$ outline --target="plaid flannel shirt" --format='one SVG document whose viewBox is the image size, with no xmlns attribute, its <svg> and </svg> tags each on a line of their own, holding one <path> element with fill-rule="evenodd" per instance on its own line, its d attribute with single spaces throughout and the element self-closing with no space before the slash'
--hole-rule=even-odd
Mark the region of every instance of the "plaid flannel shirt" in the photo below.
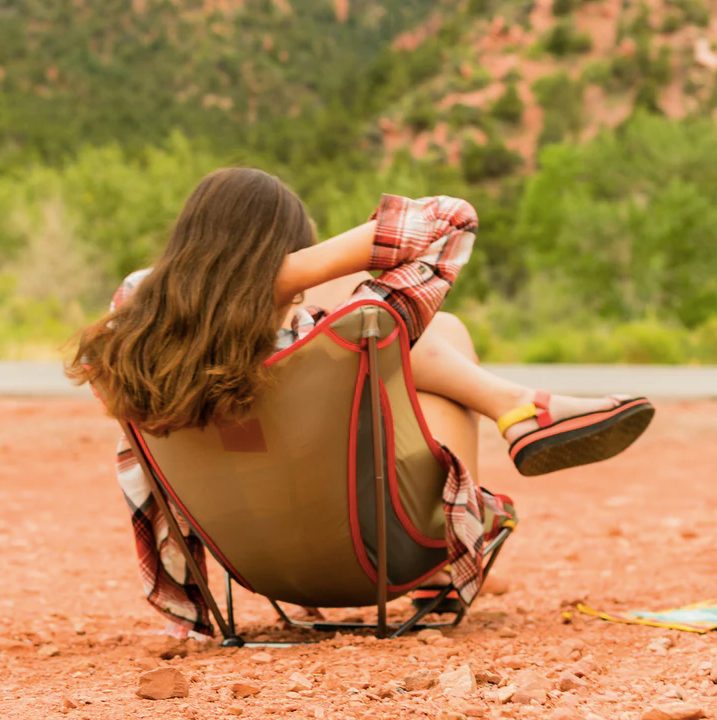
<svg viewBox="0 0 717 720">
<path fill-rule="evenodd" d="M 397 311 L 406 323 L 412 345 L 416 342 L 441 305 L 462 267 L 468 261 L 477 228 L 477 216 L 472 206 L 465 201 L 444 196 L 414 200 L 385 194 L 371 217 L 377 221 L 369 270 L 381 270 L 381 275 L 358 286 L 348 302 L 366 298 L 384 301 Z M 117 452 L 117 475 L 131 513 L 144 590 L 148 601 L 168 618 L 188 629 L 203 634 L 214 634 L 208 610 L 151 492 L 142 470 L 126 440 L 122 436 Z M 470 604 L 477 594 L 481 583 L 483 546 L 497 533 L 501 517 L 510 516 L 512 508 L 505 506 L 502 497 L 483 491 L 478 493 L 466 467 L 447 447 L 443 446 L 448 474 L 443 493 L 448 554 L 452 581 L 464 602 Z M 324 309 L 307 307 L 296 310 L 290 329 L 280 331 L 277 338 L 277 351 L 290 345 L 310 332 L 327 313 Z M 206 575 L 205 549 L 174 507 L 176 518 L 200 567 Z M 112 307 L 119 307 L 152 269 L 131 273 L 114 295 Z"/>
</svg>

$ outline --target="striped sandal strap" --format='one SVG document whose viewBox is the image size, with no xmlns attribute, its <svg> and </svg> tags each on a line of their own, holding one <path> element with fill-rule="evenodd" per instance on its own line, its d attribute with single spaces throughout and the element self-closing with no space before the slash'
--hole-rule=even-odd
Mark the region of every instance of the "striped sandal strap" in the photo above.
<svg viewBox="0 0 717 720">
<path fill-rule="evenodd" d="M 549 411 L 550 393 L 543 390 L 538 390 L 535 394 L 534 401 L 530 404 L 521 406 L 510 411 L 501 416 L 497 421 L 497 426 L 502 435 L 505 435 L 506 430 L 512 426 L 527 419 L 535 418 L 541 428 L 547 427 L 553 423 L 552 417 Z"/>
</svg>

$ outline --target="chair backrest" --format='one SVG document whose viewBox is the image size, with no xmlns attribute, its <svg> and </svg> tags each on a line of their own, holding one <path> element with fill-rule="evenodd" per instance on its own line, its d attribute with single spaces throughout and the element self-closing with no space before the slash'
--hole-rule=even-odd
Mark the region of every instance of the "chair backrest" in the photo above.
<svg viewBox="0 0 717 720">
<path fill-rule="evenodd" d="M 410 372 L 408 335 L 404 323 L 387 304 L 359 300 L 330 315 L 307 336 L 269 360 L 276 381 L 255 404 L 249 416 L 236 423 L 177 432 L 161 439 L 134 431 L 155 476 L 212 553 L 241 584 L 272 599 L 310 606 L 340 607 L 376 604 L 376 527 L 372 431 L 366 343 L 363 338 L 369 312 L 378 314 L 378 347 L 385 467 L 389 598 L 402 594 L 447 562 L 441 494 L 447 473 L 440 450 L 430 435 L 420 411 Z"/>
</svg>

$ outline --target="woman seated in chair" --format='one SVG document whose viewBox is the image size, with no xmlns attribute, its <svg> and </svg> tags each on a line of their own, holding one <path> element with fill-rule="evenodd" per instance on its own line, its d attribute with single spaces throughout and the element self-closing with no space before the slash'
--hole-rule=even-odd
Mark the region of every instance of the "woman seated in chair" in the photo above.
<svg viewBox="0 0 717 720">
<path fill-rule="evenodd" d="M 593 399 L 566 397 L 514 384 L 480 368 L 468 331 L 456 317 L 438 310 L 470 253 L 479 222 L 474 209 L 465 201 L 443 196 L 414 200 L 385 194 L 368 222 L 320 244 L 302 202 L 279 180 L 259 170 L 234 168 L 215 171 L 200 181 L 178 217 L 165 250 L 153 268 L 130 274 L 115 295 L 110 314 L 84 329 L 69 376 L 82 382 L 99 379 L 110 415 L 135 423 L 143 432 L 158 436 L 244 414 L 270 379 L 264 362 L 274 353 L 300 339 L 341 303 L 362 298 L 382 300 L 396 310 L 406 324 L 412 345 L 411 366 L 422 409 L 432 434 L 445 446 L 453 462 L 452 477 L 465 496 L 461 501 L 478 515 L 478 504 L 471 480 L 477 477 L 478 417 L 482 415 L 497 423 L 511 458 L 521 474 L 535 475 L 608 459 L 628 447 L 646 428 L 655 410 L 646 399 L 615 396 Z M 123 442 L 118 453 L 118 475 L 132 512 L 149 600 L 170 617 L 199 632 L 206 630 L 198 619 L 196 595 L 184 584 L 183 563 L 171 541 L 164 542 L 167 532 L 130 448 Z M 202 558 L 202 549 L 196 541 L 194 551 Z"/>
</svg>

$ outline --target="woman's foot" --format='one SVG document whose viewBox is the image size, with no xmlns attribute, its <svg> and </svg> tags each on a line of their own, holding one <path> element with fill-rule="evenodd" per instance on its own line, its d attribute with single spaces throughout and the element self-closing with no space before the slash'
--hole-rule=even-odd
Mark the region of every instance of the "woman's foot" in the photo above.
<svg viewBox="0 0 717 720">
<path fill-rule="evenodd" d="M 486 578 L 481 586 L 479 595 L 502 595 L 507 593 L 510 588 L 510 581 L 497 575 L 491 575 Z M 442 588 L 451 584 L 451 579 L 449 573 L 445 570 L 440 570 L 419 586 L 419 588 Z"/>
<path fill-rule="evenodd" d="M 451 579 L 449 574 L 444 568 L 433 575 L 411 593 L 412 604 L 416 610 L 420 610 L 435 599 L 446 587 L 451 585 Z M 502 595 L 508 592 L 511 584 L 505 579 L 492 575 L 484 579 L 479 595 Z M 461 604 L 456 591 L 452 590 L 446 597 L 433 608 L 432 612 L 439 614 L 450 613 L 459 613 L 461 609 Z"/>
<path fill-rule="evenodd" d="M 563 420 L 583 414 L 614 409 L 621 403 L 629 399 L 629 395 L 617 395 L 599 398 L 583 398 L 561 395 L 551 395 L 548 409 L 554 423 Z M 509 426 L 504 435 L 506 441 L 511 445 L 525 435 L 540 428 L 537 418 L 533 417 Z M 527 390 L 515 407 L 532 404 L 537 393 L 531 390 Z"/>
<path fill-rule="evenodd" d="M 509 453 L 520 473 L 527 476 L 539 475 L 610 459 L 630 446 L 645 430 L 654 416 L 654 408 L 646 398 L 631 398 L 627 396 L 613 396 L 595 400 L 551 395 L 543 390 L 524 395 L 524 404 L 514 407 L 497 419 L 498 427 L 510 445 Z"/>
</svg>

